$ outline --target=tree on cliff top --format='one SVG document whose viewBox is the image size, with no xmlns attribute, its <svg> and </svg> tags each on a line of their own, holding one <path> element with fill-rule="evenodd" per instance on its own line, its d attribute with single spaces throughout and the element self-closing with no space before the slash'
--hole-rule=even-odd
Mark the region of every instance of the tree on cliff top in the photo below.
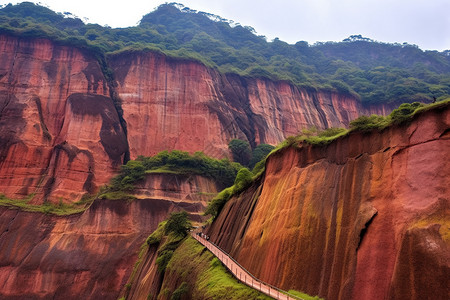
<svg viewBox="0 0 450 300">
<path fill-rule="evenodd" d="M 228 144 L 229 148 L 232 153 L 233 159 L 234 161 L 240 163 L 241 165 L 248 166 L 252 155 L 250 145 L 247 141 L 242 140 L 238 139 L 233 139 Z"/>
<path fill-rule="evenodd" d="M 172 212 L 167 220 L 167 222 L 165 225 L 165 232 L 166 234 L 173 233 L 178 236 L 185 236 L 189 233 L 188 232 L 192 227 L 192 225 L 189 219 L 188 214 L 185 210 L 178 212 Z"/>
<path fill-rule="evenodd" d="M 249 168 L 252 169 L 253 169 L 256 164 L 264 159 L 275 147 L 271 145 L 267 144 L 260 144 L 254 148 L 252 152 L 252 157 L 249 164 Z"/>
</svg>

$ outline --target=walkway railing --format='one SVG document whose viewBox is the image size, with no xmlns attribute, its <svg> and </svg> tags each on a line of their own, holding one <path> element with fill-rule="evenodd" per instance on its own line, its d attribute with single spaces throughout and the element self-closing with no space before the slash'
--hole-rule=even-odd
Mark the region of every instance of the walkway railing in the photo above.
<svg viewBox="0 0 450 300">
<path fill-rule="evenodd" d="M 192 232 L 191 231 L 191 235 L 217 257 L 237 279 L 249 286 L 267 295 L 276 299 L 283 300 L 305 300 L 302 298 L 298 297 L 262 281 L 258 279 L 249 272 L 236 261 L 227 253 L 218 246 L 213 243 L 208 241 L 196 233 Z"/>
</svg>

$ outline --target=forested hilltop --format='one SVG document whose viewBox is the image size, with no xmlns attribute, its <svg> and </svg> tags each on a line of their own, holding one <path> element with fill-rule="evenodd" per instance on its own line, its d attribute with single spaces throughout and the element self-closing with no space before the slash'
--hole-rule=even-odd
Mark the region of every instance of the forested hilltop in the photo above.
<svg viewBox="0 0 450 300">
<path fill-rule="evenodd" d="M 268 42 L 264 36 L 258 36 L 252 27 L 244 26 L 208 13 L 195 11 L 176 3 L 163 4 L 154 11 L 144 16 L 137 27 L 115 28 L 105 27 L 95 24 L 86 24 L 69 13 L 56 13 L 49 9 L 29 2 L 25 2 L 17 5 L 8 5 L 0 9 L 0 33 L 28 37 L 48 38 L 59 43 L 86 49 L 95 55 L 102 64 L 106 75 L 108 75 L 107 60 L 109 56 L 125 51 L 158 51 L 170 56 L 197 60 L 224 73 L 236 73 L 243 76 L 268 78 L 274 80 L 286 80 L 304 88 L 332 90 L 353 95 L 366 104 L 378 103 L 422 101 L 427 102 L 450 96 L 450 51 L 423 51 L 414 45 L 381 43 L 355 34 L 341 42 L 318 43 L 311 45 L 303 41 L 291 45 L 278 39 Z"/>
</svg>

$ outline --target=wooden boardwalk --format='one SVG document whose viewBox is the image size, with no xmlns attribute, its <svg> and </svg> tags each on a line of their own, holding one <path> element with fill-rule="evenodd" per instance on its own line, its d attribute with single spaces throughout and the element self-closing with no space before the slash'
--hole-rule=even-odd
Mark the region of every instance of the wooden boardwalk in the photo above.
<svg viewBox="0 0 450 300">
<path fill-rule="evenodd" d="M 287 293 L 287 292 L 277 288 L 258 279 L 251 274 L 236 261 L 224 251 L 214 244 L 208 241 L 196 233 L 191 232 L 192 237 L 193 237 L 199 242 L 203 245 L 219 259 L 236 278 L 243 283 L 275 299 L 284 300 L 305 300 L 299 297 Z"/>
</svg>

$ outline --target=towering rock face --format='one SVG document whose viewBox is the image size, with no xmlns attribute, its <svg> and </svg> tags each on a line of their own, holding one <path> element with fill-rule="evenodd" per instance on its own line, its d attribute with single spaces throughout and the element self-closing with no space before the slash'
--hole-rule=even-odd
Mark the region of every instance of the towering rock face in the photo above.
<svg viewBox="0 0 450 300">
<path fill-rule="evenodd" d="M 110 97 L 108 85 L 96 60 L 91 56 L 71 47 L 58 46 L 47 40 L 18 38 L 0 35 L 0 191 L 11 197 L 21 197 L 31 194 L 36 194 L 33 201 L 40 204 L 45 198 L 53 202 L 62 199 L 77 201 L 83 193 L 95 191 L 98 185 L 105 183 L 120 164 L 127 149 L 127 143 L 116 110 Z"/>
<path fill-rule="evenodd" d="M 61 46 L 44 39 L 19 38 L 1 35 L 0 43 L 0 191 L 13 198 L 21 198 L 34 193 L 33 203 L 42 203 L 45 199 L 56 203 L 61 199 L 70 202 L 79 200 L 84 193 L 94 191 L 109 180 L 130 151 L 132 159 L 142 155 L 152 155 L 164 150 L 178 149 L 191 152 L 202 151 L 217 158 L 228 157 L 228 142 L 234 138 L 247 139 L 252 146 L 261 143 L 275 144 L 309 126 L 324 128 L 334 126 L 346 126 L 350 120 L 364 114 L 389 112 L 390 107 L 380 106 L 367 108 L 351 97 L 328 92 L 310 92 L 296 87 L 286 82 L 273 82 L 269 80 L 246 78 L 228 74 L 224 75 L 197 62 L 167 57 L 157 53 L 126 53 L 110 57 L 109 64 L 117 81 L 108 83 L 94 56 L 72 47 Z M 123 115 L 129 131 L 126 136 L 110 95 L 118 95 L 122 101 Z"/>
<path fill-rule="evenodd" d="M 110 63 L 118 81 L 118 93 L 121 99 L 128 131 L 131 157 L 134 158 L 138 155 L 152 155 L 166 149 L 178 149 L 191 152 L 202 151 L 209 155 L 219 157 L 228 156 L 228 142 L 234 138 L 246 139 L 253 145 L 261 143 L 277 144 L 287 136 L 297 134 L 301 129 L 313 126 L 320 128 L 348 126 L 349 121 L 363 114 L 379 113 L 385 114 L 390 112 L 388 106 L 364 107 L 354 98 L 329 92 L 310 92 L 296 87 L 286 82 L 273 82 L 269 80 L 245 78 L 229 74 L 225 75 L 192 61 L 170 58 L 160 54 L 150 53 L 127 53 L 111 57 Z"/>
<path fill-rule="evenodd" d="M 192 218 L 198 221 L 204 205 L 217 191 L 215 182 L 200 176 L 186 176 L 162 174 L 151 174 L 143 181 L 141 188 L 146 188 L 145 193 L 138 189 L 136 195 L 137 199 L 131 202 L 116 200 L 96 200 L 88 210 L 81 214 L 63 217 L 12 210 L 0 206 L 0 299 L 81 299 L 117 299 L 120 291 L 128 280 L 140 248 L 149 234 L 157 228 L 158 223 L 165 219 L 170 212 L 182 209 L 188 211 Z M 157 191 L 152 189 L 152 183 L 164 182 Z"/>
<path fill-rule="evenodd" d="M 225 249 L 247 269 L 259 278 L 281 288 L 300 290 L 330 299 L 447 299 L 450 276 L 450 200 L 449 196 L 450 108 L 421 113 L 412 123 L 389 128 L 381 132 L 355 133 L 322 147 L 303 145 L 298 149 L 288 148 L 270 157 L 267 162 L 265 176 L 246 191 L 228 202 L 210 229 L 211 239 Z"/>
</svg>

